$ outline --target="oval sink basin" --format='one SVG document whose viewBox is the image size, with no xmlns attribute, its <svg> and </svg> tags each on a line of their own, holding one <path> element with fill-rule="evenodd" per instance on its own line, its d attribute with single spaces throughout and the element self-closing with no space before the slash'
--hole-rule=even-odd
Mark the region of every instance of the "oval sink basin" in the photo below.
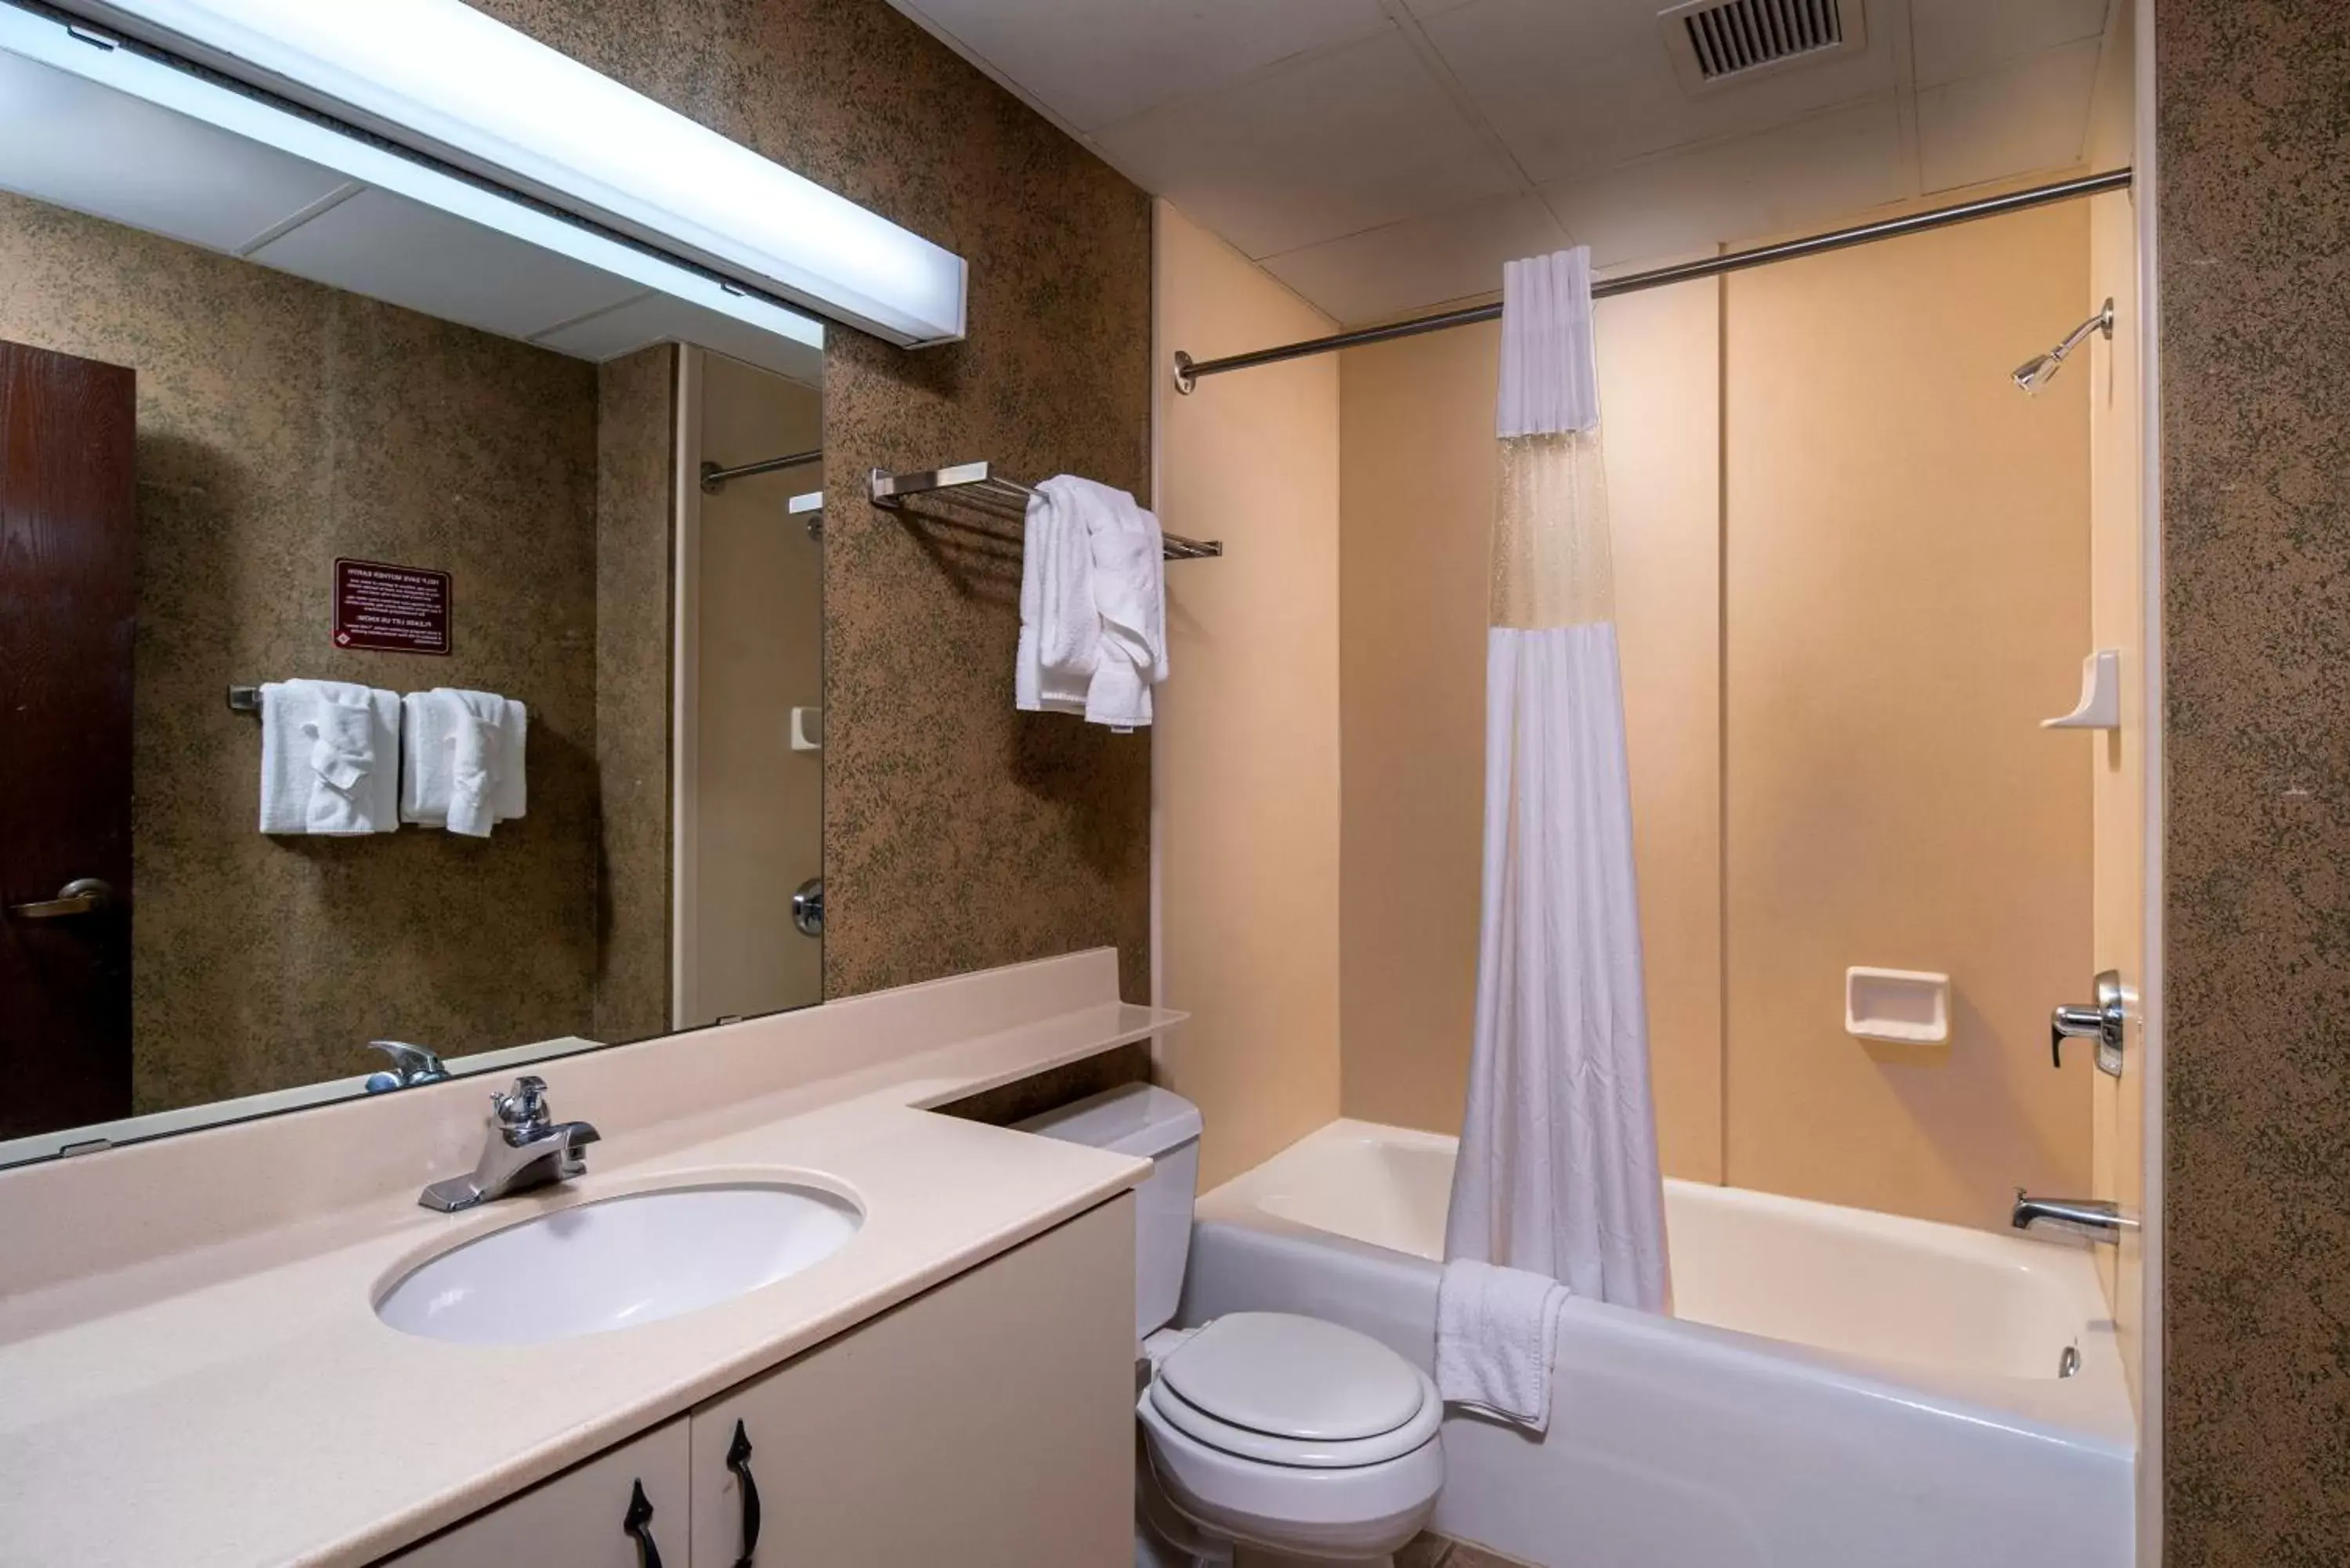
<svg viewBox="0 0 2350 1568">
<path fill-rule="evenodd" d="M 862 1217 L 853 1205 L 831 1193 L 799 1186 L 736 1184 L 664 1189 L 603 1199 L 542 1215 L 439 1254 L 402 1277 L 377 1302 L 376 1314 L 390 1326 L 414 1334 L 475 1345 L 535 1343 L 615 1330 L 680 1315 L 733 1298 L 808 1268 L 837 1251 L 858 1231 Z"/>
</svg>

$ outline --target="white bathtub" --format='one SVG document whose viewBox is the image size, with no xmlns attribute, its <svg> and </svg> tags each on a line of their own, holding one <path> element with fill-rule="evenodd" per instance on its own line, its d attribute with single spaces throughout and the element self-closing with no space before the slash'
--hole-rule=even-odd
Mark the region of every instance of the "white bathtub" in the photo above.
<svg viewBox="0 0 2350 1568">
<path fill-rule="evenodd" d="M 2135 1424 L 2093 1262 L 2085 1249 L 1734 1189 L 1668 1180 L 1666 1200 L 1677 1317 L 1667 1319 L 1581 1300 L 1570 1303 L 1555 1352 L 1554 1423 L 1542 1439 L 1466 1415 L 1447 1419 L 1448 1479 L 1434 1527 L 1549 1568 L 2121 1568 L 2132 1563 Z M 1200 1199 L 1181 1316 L 1186 1324 L 1245 1308 L 1301 1311 L 1357 1327 L 1431 1368 L 1437 1276 L 1455 1140 L 1405 1129 L 1340 1120 Z M 2057 1376 L 2068 1347 L 2079 1369 Z"/>
</svg>

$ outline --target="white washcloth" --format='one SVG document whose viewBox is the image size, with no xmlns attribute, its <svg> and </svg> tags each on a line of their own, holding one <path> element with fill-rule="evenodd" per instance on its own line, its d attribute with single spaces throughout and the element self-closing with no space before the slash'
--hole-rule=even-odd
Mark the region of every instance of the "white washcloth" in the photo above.
<svg viewBox="0 0 2350 1568">
<path fill-rule="evenodd" d="M 262 753 L 258 829 L 265 834 L 343 836 L 393 831 L 397 829 L 399 701 L 394 693 L 351 683 L 296 680 L 261 686 Z"/>
<path fill-rule="evenodd" d="M 1470 1260 L 1446 1262 L 1440 1283 L 1435 1374 L 1440 1395 L 1446 1402 L 1464 1405 L 1538 1432 L 1545 1431 L 1550 1417 L 1552 1354 L 1557 1323 L 1570 1293 L 1549 1276 Z"/>
<path fill-rule="evenodd" d="M 1150 686 L 1167 678 L 1162 540 L 1156 518 L 1124 492 L 1069 474 L 1045 480 L 1028 505 L 1024 553 L 1021 639 L 1015 680 L 1015 704 L 1024 711 L 1067 711 L 1122 731 L 1151 722 Z"/>
<path fill-rule="evenodd" d="M 400 814 L 401 820 L 471 836 L 489 836 L 494 824 L 526 815 L 526 705 L 494 693 L 442 688 L 408 695 L 401 700 L 403 735 Z"/>
</svg>

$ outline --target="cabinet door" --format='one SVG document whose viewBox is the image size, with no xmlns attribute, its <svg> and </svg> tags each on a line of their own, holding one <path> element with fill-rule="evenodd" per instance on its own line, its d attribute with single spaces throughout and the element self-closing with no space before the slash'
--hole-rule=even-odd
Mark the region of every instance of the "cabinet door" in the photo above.
<svg viewBox="0 0 2350 1568">
<path fill-rule="evenodd" d="M 1106 1568 L 1132 1559 L 1135 1200 L 1128 1193 L 936 1288 L 692 1412 L 694 1568 L 732 1568 L 743 1554 L 745 1494 L 738 1475 L 748 1470 L 759 1502 L 756 1568 Z"/>
<path fill-rule="evenodd" d="M 602 1454 L 388 1560 L 378 1568 L 689 1568 L 688 1420 L 681 1417 Z"/>
</svg>

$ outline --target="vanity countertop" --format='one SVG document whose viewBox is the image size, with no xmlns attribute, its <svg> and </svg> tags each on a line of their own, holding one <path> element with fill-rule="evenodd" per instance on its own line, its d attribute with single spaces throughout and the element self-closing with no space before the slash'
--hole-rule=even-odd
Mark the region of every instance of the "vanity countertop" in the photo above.
<svg viewBox="0 0 2350 1568">
<path fill-rule="evenodd" d="M 452 1216 L 418 1208 L 412 1193 L 390 1193 L 297 1223 L 0 1301 L 0 1563 L 83 1568 L 366 1563 L 490 1505 L 1137 1185 L 1149 1163 L 920 1109 L 1165 1029 L 1181 1016 L 1109 1002 L 882 1062 L 683 1122 L 615 1132 L 604 1107 L 564 1094 L 562 1063 L 549 1072 L 560 1111 L 606 1127 L 587 1177 Z M 411 1336 L 380 1322 L 371 1303 L 392 1280 L 431 1253 L 550 1209 L 665 1186 L 797 1177 L 855 1194 L 864 1224 L 847 1246 L 805 1272 L 714 1306 L 628 1330 L 537 1344 L 481 1347 Z"/>
</svg>

